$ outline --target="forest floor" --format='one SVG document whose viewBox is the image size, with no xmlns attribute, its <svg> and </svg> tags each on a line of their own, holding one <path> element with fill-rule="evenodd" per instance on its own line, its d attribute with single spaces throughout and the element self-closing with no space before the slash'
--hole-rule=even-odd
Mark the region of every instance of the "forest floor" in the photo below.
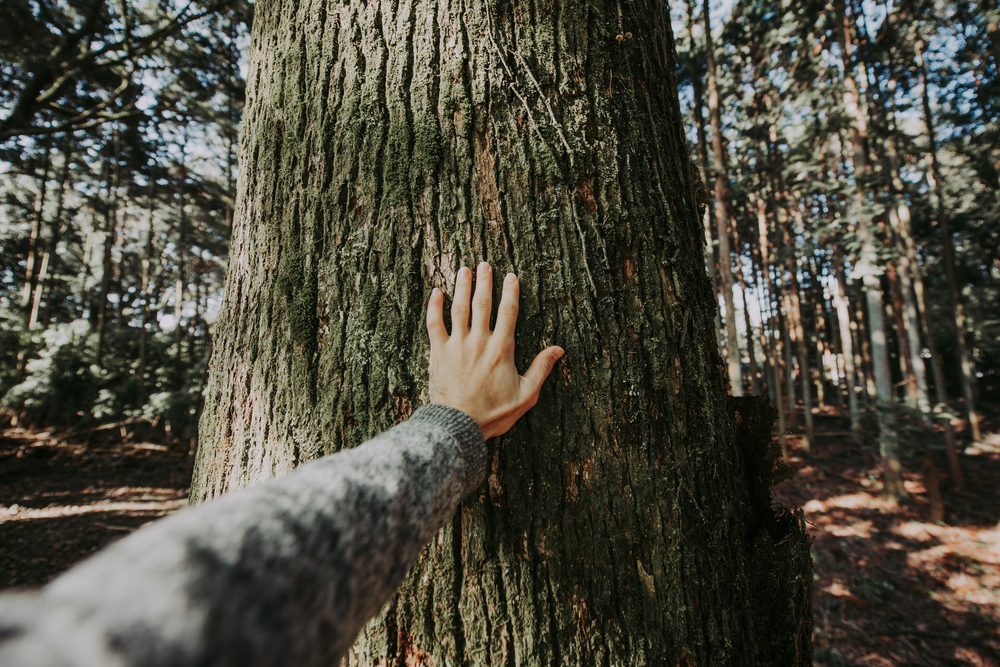
<svg viewBox="0 0 1000 667">
<path fill-rule="evenodd" d="M 1000 667 L 1000 419 L 994 410 L 983 423 L 984 442 L 974 444 L 960 425 L 958 433 L 965 490 L 958 490 L 948 477 L 944 451 L 934 455 L 946 514 L 943 522 L 932 522 L 919 451 L 904 461 L 905 488 L 910 495 L 905 502 L 891 503 L 881 499 L 881 468 L 874 443 L 858 447 L 848 436 L 849 424 L 837 415 L 817 415 L 817 441 L 808 454 L 801 449 L 801 436 L 790 436 L 791 464 L 797 475 L 774 489 L 777 503 L 802 506 L 813 542 L 814 567 L 814 663 L 828 667 L 859 666 L 949 666 Z M 904 452 L 908 447 L 905 437 L 900 439 Z"/>
<path fill-rule="evenodd" d="M 986 442 L 965 447 L 961 458 L 967 489 L 956 490 L 944 472 L 938 473 L 947 515 L 944 522 L 931 523 L 919 458 L 906 461 L 905 474 L 910 500 L 893 505 L 880 499 L 880 466 L 873 447 L 850 444 L 842 418 L 817 414 L 818 443 L 806 454 L 798 437 L 789 436 L 795 477 L 775 489 L 778 503 L 802 505 L 814 543 L 814 645 L 816 664 L 837 667 L 849 665 L 971 665 L 977 667 L 1000 667 L 1000 412 L 985 421 Z M 191 453 L 187 444 L 165 444 L 107 437 L 108 432 L 84 434 L 7 428 L 0 428 L 0 589 L 42 585 L 80 559 L 154 519 L 184 507 L 191 473 Z M 943 454 L 937 459 L 938 471 L 947 470 Z"/>
</svg>

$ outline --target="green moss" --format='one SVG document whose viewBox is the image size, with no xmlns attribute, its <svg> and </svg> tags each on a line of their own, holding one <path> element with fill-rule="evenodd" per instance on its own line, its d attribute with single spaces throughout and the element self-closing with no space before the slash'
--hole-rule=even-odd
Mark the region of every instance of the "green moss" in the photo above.
<svg viewBox="0 0 1000 667">
<path fill-rule="evenodd" d="M 318 318 L 317 309 L 318 293 L 315 285 L 307 285 L 305 254 L 294 251 L 285 254 L 279 264 L 277 282 L 278 288 L 289 304 L 289 314 L 290 328 L 293 340 L 307 349 L 313 347 L 316 341 L 318 328 Z"/>
<path fill-rule="evenodd" d="M 411 157 L 409 151 L 412 135 L 410 127 L 404 123 L 398 122 L 391 125 L 384 156 L 383 179 L 383 199 L 385 204 L 391 206 L 405 202 L 409 195 Z"/>
<path fill-rule="evenodd" d="M 293 339 L 297 343 L 308 349 L 312 348 L 315 344 L 318 330 L 318 322 L 317 307 L 318 293 L 315 286 L 308 286 L 297 293 L 290 307 L 290 315 L 291 331 Z"/>
<path fill-rule="evenodd" d="M 417 125 L 415 135 L 413 160 L 417 165 L 426 170 L 433 170 L 439 162 L 442 154 L 441 133 L 436 119 L 429 118 Z"/>
<path fill-rule="evenodd" d="M 279 274 L 277 280 L 278 287 L 285 296 L 290 300 L 294 298 L 297 292 L 301 290 L 305 282 L 305 255 L 299 252 L 291 252 L 285 254 L 279 266 Z"/>
</svg>

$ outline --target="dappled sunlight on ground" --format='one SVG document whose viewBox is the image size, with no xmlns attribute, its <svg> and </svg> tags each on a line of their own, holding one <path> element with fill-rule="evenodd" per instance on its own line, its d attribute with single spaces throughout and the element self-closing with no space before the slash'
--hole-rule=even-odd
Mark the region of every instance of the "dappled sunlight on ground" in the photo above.
<svg viewBox="0 0 1000 667">
<path fill-rule="evenodd" d="M 990 434 L 985 443 L 966 448 L 961 457 L 967 489 L 959 492 L 949 481 L 943 451 L 936 463 L 946 511 L 945 523 L 930 523 L 921 460 L 904 461 L 905 487 L 911 498 L 898 503 L 881 498 L 880 469 L 873 442 L 862 446 L 849 443 L 846 437 L 823 437 L 809 454 L 798 448 L 798 440 L 790 437 L 796 478 L 776 488 L 777 501 L 802 505 L 814 546 L 814 643 L 816 664 L 829 666 L 864 665 L 978 665 L 1000 667 L 1000 435 Z M 836 417 L 818 419 L 821 429 L 845 430 Z"/>
<path fill-rule="evenodd" d="M 190 475 L 189 447 L 179 443 L 173 446 L 119 438 L 120 433 L 66 433 L 9 428 L 0 432 L 0 588 L 40 585 L 82 558 L 149 522 L 185 506 Z"/>
</svg>

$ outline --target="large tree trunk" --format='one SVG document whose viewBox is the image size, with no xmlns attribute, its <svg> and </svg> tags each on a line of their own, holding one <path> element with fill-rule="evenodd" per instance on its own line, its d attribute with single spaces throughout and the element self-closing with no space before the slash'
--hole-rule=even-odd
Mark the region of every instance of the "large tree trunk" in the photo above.
<svg viewBox="0 0 1000 667">
<path fill-rule="evenodd" d="M 544 343 L 559 343 L 567 352 L 561 372 L 547 383 L 537 406 L 507 435 L 490 446 L 489 477 L 420 556 L 394 601 L 362 632 L 349 664 L 522 665 L 811 664 L 810 570 L 807 540 L 799 516 L 771 509 L 769 489 L 778 448 L 770 446 L 770 414 L 762 398 L 733 399 L 731 413 L 713 326 L 713 291 L 705 273 L 701 225 L 677 99 L 669 15 L 662 4 L 580 6 L 355 1 L 331 9 L 321 0 L 296 3 L 266 2 L 257 7 L 226 298 L 217 329 L 192 491 L 195 502 L 288 470 L 303 461 L 361 443 L 426 401 L 425 301 L 434 285 L 450 293 L 458 267 L 487 259 L 499 274 L 515 270 L 523 283 L 516 356 L 522 367 Z"/>
</svg>

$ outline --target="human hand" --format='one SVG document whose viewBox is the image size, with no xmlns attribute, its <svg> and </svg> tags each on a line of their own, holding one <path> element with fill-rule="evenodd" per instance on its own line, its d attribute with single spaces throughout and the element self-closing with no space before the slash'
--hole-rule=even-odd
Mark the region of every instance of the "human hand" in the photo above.
<svg viewBox="0 0 1000 667">
<path fill-rule="evenodd" d="M 514 362 L 514 334 L 519 302 L 519 284 L 514 273 L 506 274 L 495 327 L 491 332 L 489 326 L 492 309 L 492 269 L 488 263 L 482 262 L 477 269 L 478 279 L 472 303 L 472 320 L 469 326 L 472 271 L 464 266 L 458 273 L 452 307 L 452 331 L 450 337 L 443 322 L 444 294 L 436 288 L 430 297 L 426 322 L 431 345 L 429 391 L 431 402 L 456 408 L 471 416 L 480 427 L 485 438 L 501 435 L 509 430 L 520 416 L 536 404 L 542 384 L 564 352 L 559 346 L 550 346 L 537 355 L 524 375 L 519 375 Z"/>
</svg>

